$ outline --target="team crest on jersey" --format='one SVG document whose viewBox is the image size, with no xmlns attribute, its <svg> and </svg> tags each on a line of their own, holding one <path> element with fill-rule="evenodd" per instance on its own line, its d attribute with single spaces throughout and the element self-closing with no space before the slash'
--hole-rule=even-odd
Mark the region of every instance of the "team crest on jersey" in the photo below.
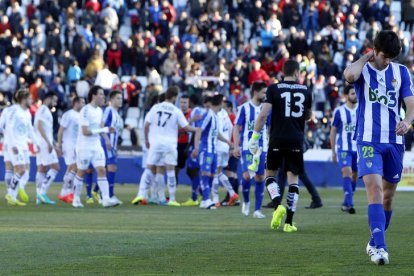
<svg viewBox="0 0 414 276">
<path fill-rule="evenodd" d="M 367 160 L 366 162 L 366 166 L 369 168 L 373 167 L 372 166 L 372 161 L 371 160 Z"/>
</svg>

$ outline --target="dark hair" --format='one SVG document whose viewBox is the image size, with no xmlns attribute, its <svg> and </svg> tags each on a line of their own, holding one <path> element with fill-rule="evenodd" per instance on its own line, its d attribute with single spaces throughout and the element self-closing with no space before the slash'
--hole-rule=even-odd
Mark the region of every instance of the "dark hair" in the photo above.
<svg viewBox="0 0 414 276">
<path fill-rule="evenodd" d="M 267 87 L 267 85 L 263 82 L 254 82 L 251 87 L 251 92 L 252 90 L 253 94 L 256 92 L 260 92 L 262 89 Z"/>
<path fill-rule="evenodd" d="M 163 102 L 166 98 L 166 93 L 164 93 L 160 95 L 159 96 L 158 98 L 159 102 Z"/>
<path fill-rule="evenodd" d="M 182 94 L 180 99 L 190 99 L 190 96 L 187 94 Z"/>
<path fill-rule="evenodd" d="M 173 98 L 178 96 L 179 92 L 179 88 L 176 86 L 170 86 L 165 93 L 165 99 L 169 100 Z"/>
<path fill-rule="evenodd" d="M 117 94 L 118 96 L 118 94 L 122 96 L 122 92 L 119 90 L 112 90 L 109 95 L 109 99 L 113 99 Z"/>
<path fill-rule="evenodd" d="M 50 91 L 46 93 L 43 98 L 43 101 L 49 98 L 52 98 L 56 96 L 57 98 L 57 94 L 55 92 L 51 91 Z"/>
<path fill-rule="evenodd" d="M 231 101 L 227 100 L 224 101 L 224 102 L 227 108 L 233 108 L 233 103 Z"/>
<path fill-rule="evenodd" d="M 210 103 L 212 102 L 212 98 L 214 97 L 210 96 L 205 96 L 203 99 L 203 104 Z"/>
<path fill-rule="evenodd" d="M 212 105 L 214 106 L 218 106 L 222 104 L 224 96 L 221 94 L 217 94 L 213 96 L 211 102 Z"/>
<path fill-rule="evenodd" d="M 101 86 L 95 85 L 91 87 L 88 94 L 88 102 L 91 102 L 94 95 L 97 95 L 99 90 L 103 90 L 103 88 Z"/>
<path fill-rule="evenodd" d="M 289 60 L 286 61 L 283 66 L 283 72 L 285 77 L 289 76 L 293 76 L 296 71 L 299 71 L 299 63 L 297 61 L 289 59 Z"/>
<path fill-rule="evenodd" d="M 374 47 L 377 52 L 377 53 L 382 52 L 384 53 L 385 57 L 390 58 L 394 58 L 398 56 L 400 54 L 401 50 L 401 44 L 400 40 L 398 36 L 395 32 L 388 30 L 383 30 L 378 33 L 374 40 Z"/>
<path fill-rule="evenodd" d="M 20 88 L 22 89 L 17 90 L 14 97 L 16 102 L 19 103 L 21 103 L 22 100 L 26 99 L 31 95 L 28 89 L 24 88 Z"/>
<path fill-rule="evenodd" d="M 349 95 L 350 91 L 355 88 L 354 87 L 353 85 L 347 85 L 344 89 L 343 95 L 344 94 L 345 95 Z"/>
<path fill-rule="evenodd" d="M 199 106 L 201 102 L 200 96 L 197 95 L 197 94 L 193 94 L 189 96 L 190 101 L 190 105 L 191 104 L 194 106 Z"/>
<path fill-rule="evenodd" d="M 80 103 L 81 100 L 84 99 L 84 98 L 77 96 L 73 99 L 73 105 L 77 103 Z"/>
</svg>

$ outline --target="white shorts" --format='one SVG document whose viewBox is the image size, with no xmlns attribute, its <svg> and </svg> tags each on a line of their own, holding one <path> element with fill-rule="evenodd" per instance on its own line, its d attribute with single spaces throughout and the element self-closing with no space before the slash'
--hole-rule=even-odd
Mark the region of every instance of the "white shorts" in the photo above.
<svg viewBox="0 0 414 276">
<path fill-rule="evenodd" d="M 77 148 L 76 151 L 76 162 L 77 168 L 81 170 L 85 170 L 89 168 L 90 164 L 91 164 L 95 167 L 93 168 L 101 167 L 105 167 L 106 162 L 104 153 L 103 148 L 100 146 L 93 149 L 81 149 Z"/>
<path fill-rule="evenodd" d="M 176 148 L 161 152 L 162 151 L 154 151 L 150 148 L 147 153 L 146 164 L 149 165 L 154 165 L 158 166 L 171 165 L 176 166 L 177 164 L 178 152 Z"/>
<path fill-rule="evenodd" d="M 7 148 L 8 148 L 7 144 L 3 144 L 3 152 L 4 162 L 10 162 L 11 160 L 11 158 L 9 152 Z"/>
<path fill-rule="evenodd" d="M 59 162 L 57 154 L 54 148 L 52 151 L 53 152 L 50 152 L 46 143 L 40 143 L 39 147 L 39 151 L 40 152 L 36 153 L 36 162 L 37 166 L 41 165 L 46 166 L 48 166 L 52 164 L 58 164 Z"/>
<path fill-rule="evenodd" d="M 69 145 L 71 144 L 66 145 L 64 144 L 62 148 L 64 160 L 66 165 L 68 166 L 76 163 L 76 152 L 75 145 Z"/>
<path fill-rule="evenodd" d="M 223 168 L 224 168 L 228 166 L 229 156 L 229 152 L 217 152 L 217 166 Z"/>
<path fill-rule="evenodd" d="M 12 150 L 12 147 L 8 146 L 7 152 L 8 150 L 8 155 L 10 159 L 9 161 L 11 162 L 13 166 L 21 165 L 25 165 L 30 163 L 30 161 L 29 150 L 26 148 L 18 148 L 18 154 L 14 154 Z"/>
</svg>

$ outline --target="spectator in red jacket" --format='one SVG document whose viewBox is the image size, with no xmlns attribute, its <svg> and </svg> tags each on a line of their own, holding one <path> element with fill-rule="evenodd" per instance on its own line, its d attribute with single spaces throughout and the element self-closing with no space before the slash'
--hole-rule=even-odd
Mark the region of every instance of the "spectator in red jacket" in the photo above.
<svg viewBox="0 0 414 276">
<path fill-rule="evenodd" d="M 84 6 L 84 9 L 87 9 L 88 7 L 92 8 L 92 10 L 96 13 L 97 13 L 101 10 L 101 6 L 98 0 L 90 0 L 86 2 Z"/>
<path fill-rule="evenodd" d="M 119 67 L 120 69 L 121 63 L 121 55 L 122 57 L 121 51 L 118 47 L 117 43 L 113 42 L 112 44 L 111 42 L 111 46 L 107 51 L 107 62 L 109 70 L 113 73 L 117 74 Z"/>
<path fill-rule="evenodd" d="M 164 12 L 165 16 L 166 14 L 167 20 L 171 25 L 171 26 L 175 23 L 176 19 L 176 11 L 173 5 L 167 0 L 163 0 L 161 8 L 163 14 Z"/>
<path fill-rule="evenodd" d="M 249 73 L 248 78 L 248 84 L 250 87 L 253 83 L 258 81 L 269 82 L 269 78 L 270 79 L 267 73 L 262 69 L 261 68 L 261 63 L 258 61 L 252 61 L 254 62 L 254 66 L 253 70 Z"/>
</svg>

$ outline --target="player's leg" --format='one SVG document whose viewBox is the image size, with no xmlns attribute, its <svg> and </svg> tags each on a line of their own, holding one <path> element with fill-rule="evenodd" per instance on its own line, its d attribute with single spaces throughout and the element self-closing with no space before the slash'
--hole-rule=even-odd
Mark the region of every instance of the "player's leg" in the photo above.
<svg viewBox="0 0 414 276">
<path fill-rule="evenodd" d="M 26 151 L 25 156 L 26 159 L 25 170 L 24 174 L 23 174 L 19 183 L 18 194 L 20 198 L 23 202 L 29 202 L 29 197 L 25 190 L 25 188 L 29 180 L 30 164 L 30 159 L 28 151 Z"/>
<path fill-rule="evenodd" d="M 259 219 L 265 218 L 265 215 L 261 212 L 262 202 L 263 204 L 264 190 L 264 169 L 261 171 L 260 167 L 255 177 L 255 210 L 253 214 L 254 219 L 255 218 L 261 218 Z M 264 162 L 259 165 L 264 167 L 264 163 Z"/>
<path fill-rule="evenodd" d="M 165 153 L 163 157 L 163 163 L 165 163 L 167 178 L 167 182 L 169 193 L 169 199 L 168 206 L 174 206 L 176 207 L 181 206 L 176 200 L 176 193 L 177 181 L 175 172 L 175 168 L 177 164 L 177 160 L 178 154 L 177 149 L 171 149 L 171 150 Z"/>
<path fill-rule="evenodd" d="M 151 195 L 152 200 L 157 202 L 161 205 L 166 205 L 169 203 L 166 201 L 165 188 L 166 185 L 165 180 L 165 170 L 166 172 L 165 166 L 157 166 L 156 169 L 156 173 L 155 178 L 152 184 Z"/>
<path fill-rule="evenodd" d="M 60 169 L 59 164 L 59 163 L 56 151 L 53 148 L 52 152 L 46 151 L 41 152 L 42 157 L 41 160 L 42 160 L 42 164 L 44 167 L 49 166 L 49 170 L 47 172 L 43 181 L 41 189 L 41 193 L 39 197 L 42 202 L 42 203 L 49 204 L 56 204 L 56 202 L 49 199 L 47 195 L 47 193 L 51 185 L 55 179 Z"/>
<path fill-rule="evenodd" d="M 252 179 L 255 175 L 255 173 L 250 171 L 249 171 L 248 167 L 252 162 L 253 157 L 251 153 L 247 151 L 243 151 L 240 159 L 242 171 L 243 172 L 241 181 L 243 200 L 241 211 L 243 215 L 248 216 L 250 212 L 250 192 Z"/>
<path fill-rule="evenodd" d="M 74 198 L 73 196 L 72 206 L 76 208 L 83 208 L 83 205 L 80 198 L 82 191 L 84 178 L 86 178 L 85 175 L 87 175 L 87 170 L 89 169 L 92 157 L 92 151 L 83 149 L 76 149 L 76 174 L 73 180 Z"/>
<path fill-rule="evenodd" d="M 59 196 L 59 200 L 60 200 L 67 203 L 72 203 L 73 199 L 73 181 L 76 174 L 76 160 L 75 158 L 75 162 L 67 164 L 67 169 L 64 176 L 62 188 Z"/>
<path fill-rule="evenodd" d="M 119 200 L 116 196 L 114 191 L 115 183 L 115 176 L 117 169 L 116 160 L 111 160 L 110 163 L 107 163 L 107 178 L 109 186 L 109 197 L 114 201 L 118 202 L 118 204 L 122 204 L 123 202 Z"/>
<path fill-rule="evenodd" d="M 198 157 L 194 159 L 193 160 L 191 156 L 189 156 L 187 160 L 187 171 L 186 169 L 187 174 L 191 180 L 191 185 L 192 191 L 191 196 L 187 201 L 182 203 L 181 205 L 184 206 L 198 206 L 199 204 L 198 200 L 198 196 L 200 189 L 200 177 L 199 166 Z"/>
<path fill-rule="evenodd" d="M 86 185 L 86 203 L 89 204 L 93 204 L 94 202 L 94 198 L 99 204 L 100 197 L 99 193 L 93 192 L 92 193 L 93 187 L 93 179 L 94 169 L 92 165 L 88 165 L 90 166 L 86 169 L 84 176 L 84 180 Z"/>
<path fill-rule="evenodd" d="M 217 165 L 217 162 L 213 160 L 216 158 L 216 155 L 211 153 L 201 151 L 200 156 L 200 163 L 201 179 L 200 184 L 202 192 L 202 200 L 200 204 L 200 208 L 207 209 L 215 209 L 215 204 L 210 198 L 210 194 L 213 178 L 216 168 L 213 167 Z"/>
<path fill-rule="evenodd" d="M 147 154 L 147 158 L 146 162 L 147 166 L 141 176 L 141 178 L 139 184 L 137 196 L 130 202 L 135 205 L 142 204 L 147 204 L 148 192 L 149 188 L 152 183 L 155 176 L 156 170 L 156 164 L 158 164 L 162 157 L 163 153 L 161 152 L 156 152 L 151 149 L 149 149 Z"/>
<path fill-rule="evenodd" d="M 343 191 L 344 197 L 343 202 L 341 208 L 342 211 L 347 212 L 351 214 L 355 214 L 355 210 L 353 204 L 352 180 L 352 171 L 351 166 L 346 166 L 341 169 L 343 180 Z"/>
<path fill-rule="evenodd" d="M 358 171 L 357 160 L 357 152 L 355 151 L 356 152 L 352 152 L 352 175 L 351 179 L 352 191 L 354 194 L 356 189 L 357 184 L 357 180 L 358 176 L 357 171 Z"/>
<path fill-rule="evenodd" d="M 13 175 L 13 167 L 11 162 L 9 161 L 5 161 L 5 184 L 7 189 L 8 187 Z"/>
<path fill-rule="evenodd" d="M 9 151 L 10 160 L 13 166 L 13 175 L 10 181 L 8 186 L 6 198 L 8 205 L 15 206 L 25 206 L 25 203 L 21 202 L 17 199 L 18 190 L 22 176 L 23 176 L 26 170 L 26 160 L 23 149 L 19 149 L 14 146 L 14 151 L 10 146 Z"/>
<path fill-rule="evenodd" d="M 233 156 L 232 155 L 229 159 L 228 165 L 224 170 L 225 175 L 227 176 L 232 187 L 235 193 L 239 195 L 239 183 L 237 175 L 237 168 L 239 160 Z M 227 192 L 226 196 L 220 204 L 224 206 L 228 205 L 228 201 L 230 196 Z M 236 200 L 235 205 L 239 205 L 240 203 L 240 199 Z"/>
<path fill-rule="evenodd" d="M 235 204 L 235 203 L 239 198 L 238 194 L 234 191 L 233 186 L 230 181 L 226 174 L 223 173 L 223 168 L 227 167 L 229 162 L 229 153 L 227 152 L 222 152 L 218 155 L 222 157 L 218 161 L 218 173 L 215 175 L 218 175 L 218 180 L 225 188 L 230 197 L 228 203 L 229 206 L 231 206 Z"/>
</svg>

